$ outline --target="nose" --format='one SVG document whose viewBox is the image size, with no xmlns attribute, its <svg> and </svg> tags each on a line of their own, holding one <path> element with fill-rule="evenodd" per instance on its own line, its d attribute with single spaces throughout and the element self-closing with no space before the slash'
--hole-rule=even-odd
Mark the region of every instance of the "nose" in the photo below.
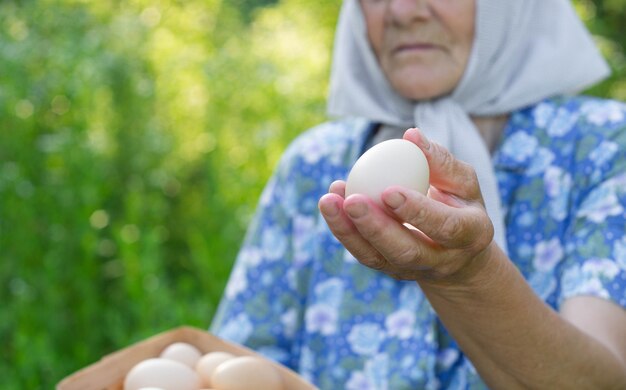
<svg viewBox="0 0 626 390">
<path fill-rule="evenodd" d="M 388 6 L 389 8 L 389 15 L 392 21 L 401 25 L 406 25 L 416 20 L 429 18 L 431 15 L 429 0 L 389 0 Z"/>
</svg>

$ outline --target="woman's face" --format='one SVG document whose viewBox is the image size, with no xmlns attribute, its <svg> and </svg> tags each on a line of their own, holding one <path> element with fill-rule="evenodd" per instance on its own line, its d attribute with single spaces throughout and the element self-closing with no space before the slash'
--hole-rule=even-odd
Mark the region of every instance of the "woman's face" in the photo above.
<svg viewBox="0 0 626 390">
<path fill-rule="evenodd" d="M 474 35 L 475 0 L 360 0 L 367 27 L 369 41 L 383 71 L 394 89 L 404 97 L 417 100 L 429 99 L 450 93 L 461 79 L 469 59 Z"/>
</svg>

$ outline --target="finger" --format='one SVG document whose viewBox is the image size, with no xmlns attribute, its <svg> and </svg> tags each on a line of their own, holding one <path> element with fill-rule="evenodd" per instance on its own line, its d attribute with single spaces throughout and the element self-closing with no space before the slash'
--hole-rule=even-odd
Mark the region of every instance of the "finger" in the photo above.
<svg viewBox="0 0 626 390">
<path fill-rule="evenodd" d="M 429 258 L 435 258 L 435 251 L 417 237 L 420 237 L 412 232 L 400 222 L 388 215 L 370 199 L 362 195 L 356 194 L 348 197 L 344 202 L 344 209 L 358 231 L 379 253 L 383 255 L 392 266 L 409 266 L 415 270 L 419 269 L 422 259 Z"/>
<path fill-rule="evenodd" d="M 342 197 L 344 199 L 345 195 L 346 182 L 341 180 L 337 180 L 332 183 L 331 184 L 329 188 L 329 193 L 333 193 L 338 195 Z"/>
<path fill-rule="evenodd" d="M 411 191 L 399 186 L 393 186 L 385 190 L 382 195 L 383 203 L 399 218 L 414 226 L 439 245 L 448 249 L 460 249 L 472 246 L 482 232 L 477 230 L 484 227 L 482 221 L 484 217 L 476 207 L 469 206 L 463 207 L 453 207 L 427 197 L 416 191 Z"/>
<path fill-rule="evenodd" d="M 466 207 L 469 203 L 468 201 L 452 194 L 445 192 L 440 190 L 434 186 L 430 186 L 427 194 L 428 198 L 432 199 L 445 204 L 452 207 Z"/>
<path fill-rule="evenodd" d="M 388 265 L 384 257 L 365 239 L 361 235 L 350 219 L 345 213 L 343 209 L 343 205 L 344 201 L 342 196 L 332 193 L 328 193 L 321 197 L 318 204 L 320 211 L 332 233 L 357 260 L 368 267 L 379 270 L 384 270 Z"/>
<path fill-rule="evenodd" d="M 429 165 L 430 173 L 430 183 L 435 186 L 440 190 L 454 194 L 466 199 L 476 200 L 481 198 L 480 190 L 475 170 L 468 164 L 457 159 L 444 147 L 434 142 L 430 142 L 421 131 L 415 128 L 411 128 L 406 131 L 403 138 L 416 144 L 424 153 Z"/>
</svg>

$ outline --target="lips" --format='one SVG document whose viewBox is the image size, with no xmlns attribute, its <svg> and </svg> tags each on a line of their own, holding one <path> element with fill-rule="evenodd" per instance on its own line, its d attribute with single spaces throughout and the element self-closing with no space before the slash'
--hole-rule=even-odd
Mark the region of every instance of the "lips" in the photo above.
<svg viewBox="0 0 626 390">
<path fill-rule="evenodd" d="M 423 42 L 418 42 L 412 43 L 401 44 L 395 47 L 393 51 L 397 53 L 401 52 L 412 51 L 421 51 L 438 49 L 439 45 Z"/>
</svg>

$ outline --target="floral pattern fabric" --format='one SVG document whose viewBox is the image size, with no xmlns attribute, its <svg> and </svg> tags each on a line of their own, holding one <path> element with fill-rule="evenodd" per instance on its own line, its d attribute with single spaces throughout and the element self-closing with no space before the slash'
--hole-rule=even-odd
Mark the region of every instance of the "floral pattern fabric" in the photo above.
<svg viewBox="0 0 626 390">
<path fill-rule="evenodd" d="M 323 124 L 303 134 L 289 146 L 263 193 L 256 213 L 238 257 L 211 330 L 221 337 L 247 346 L 293 369 L 322 389 L 481 389 L 486 387 L 469 361 L 446 331 L 416 283 L 396 280 L 359 264 L 333 236 L 318 211 L 317 202 L 334 180 L 346 178 L 351 167 L 363 151 L 374 127 L 365 120 L 354 119 Z M 551 307 L 558 309 L 565 299 L 575 296 L 588 295 L 604 298 L 626 307 L 626 107 L 620 103 L 587 97 L 563 98 L 548 99 L 512 114 L 493 159 L 505 213 L 509 255 L 537 294 Z"/>
</svg>

